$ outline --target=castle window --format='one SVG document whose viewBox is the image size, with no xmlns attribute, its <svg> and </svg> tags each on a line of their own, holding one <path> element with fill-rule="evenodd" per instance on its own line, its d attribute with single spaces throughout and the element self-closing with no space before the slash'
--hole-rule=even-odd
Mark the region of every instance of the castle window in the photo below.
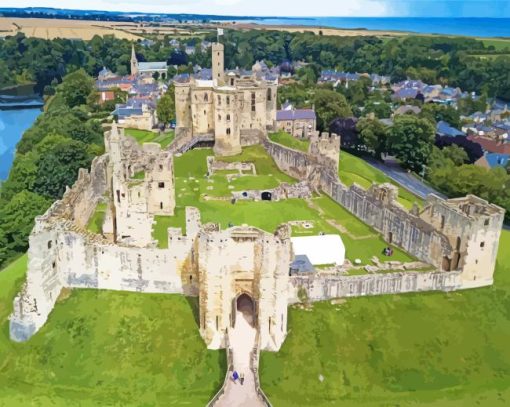
<svg viewBox="0 0 510 407">
<path fill-rule="evenodd" d="M 485 246 L 485 242 L 481 242 L 480 244 L 480 248 L 482 248 L 482 250 Z"/>
<path fill-rule="evenodd" d="M 226 134 L 229 135 L 231 134 L 231 129 L 229 128 L 226 129 Z"/>
<path fill-rule="evenodd" d="M 230 114 L 227 114 L 226 119 L 228 121 L 232 120 L 231 119 L 231 118 Z"/>
<path fill-rule="evenodd" d="M 165 183 L 163 182 L 159 182 L 158 184 L 158 188 L 164 188 L 165 187 Z"/>
<path fill-rule="evenodd" d="M 163 202 L 160 202 L 160 209 L 163 209 Z"/>
</svg>

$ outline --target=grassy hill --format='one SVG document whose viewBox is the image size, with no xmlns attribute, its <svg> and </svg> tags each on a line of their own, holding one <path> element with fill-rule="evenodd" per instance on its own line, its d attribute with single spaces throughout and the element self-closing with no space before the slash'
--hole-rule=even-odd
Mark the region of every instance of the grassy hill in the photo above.
<svg viewBox="0 0 510 407">
<path fill-rule="evenodd" d="M 225 357 L 224 351 L 208 351 L 199 334 L 196 322 L 197 300 L 175 295 L 157 295 L 88 290 L 65 291 L 45 326 L 29 342 L 20 344 L 11 342 L 8 336 L 8 316 L 12 309 L 12 300 L 22 283 L 26 269 L 26 255 L 0 272 L 0 406 L 169 406 L 203 406 L 214 395 L 224 379 Z"/>
<path fill-rule="evenodd" d="M 279 353 L 263 353 L 260 370 L 262 387 L 274 405 L 280 407 L 321 406 L 502 406 L 510 404 L 510 350 L 508 343 L 510 330 L 510 232 L 504 231 L 501 241 L 494 287 L 450 293 L 409 294 L 349 299 L 339 305 L 333 305 L 329 302 L 316 303 L 312 312 L 290 308 L 289 313 L 289 335 Z"/>
</svg>

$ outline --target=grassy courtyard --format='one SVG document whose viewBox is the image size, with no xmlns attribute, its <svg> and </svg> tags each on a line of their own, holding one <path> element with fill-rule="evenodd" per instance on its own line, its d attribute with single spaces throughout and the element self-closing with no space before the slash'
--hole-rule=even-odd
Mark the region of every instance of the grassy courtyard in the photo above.
<svg viewBox="0 0 510 407">
<path fill-rule="evenodd" d="M 108 207 L 106 203 L 98 203 L 95 210 L 90 219 L 87 226 L 87 230 L 93 233 L 99 234 L 102 233 L 102 229 L 104 221 Z"/>
<path fill-rule="evenodd" d="M 196 321 L 197 300 L 175 295 L 158 295 L 89 290 L 76 290 L 63 294 L 46 325 L 27 343 L 19 344 L 9 341 L 7 316 L 11 313 L 13 298 L 21 286 L 26 268 L 26 255 L 0 272 L 0 406 L 196 406 L 203 406 L 215 393 L 223 381 L 225 367 L 225 355 L 223 351 L 208 351 L 198 332 Z"/>
<path fill-rule="evenodd" d="M 175 136 L 175 132 L 173 131 L 162 133 L 136 129 L 127 128 L 125 131 L 125 136 L 130 136 L 136 139 L 140 144 L 147 143 L 158 143 L 162 148 L 166 148 L 173 140 Z"/>
<path fill-rule="evenodd" d="M 167 247 L 166 228 L 170 226 L 184 225 L 185 206 L 194 206 L 200 210 L 203 222 L 217 222 L 225 229 L 230 225 L 249 224 L 272 233 L 280 224 L 291 221 L 313 221 L 313 227 L 308 229 L 293 227 L 293 234 L 301 236 L 315 235 L 320 232 L 341 234 L 346 248 L 346 257 L 352 261 L 359 258 L 363 264 L 370 263 L 370 258 L 375 255 L 379 256 L 382 251 L 387 245 L 377 232 L 370 228 L 328 197 L 316 197 L 308 201 L 297 199 L 290 199 L 279 201 L 239 201 L 232 205 L 229 198 L 232 191 L 241 191 L 247 189 L 267 189 L 276 187 L 282 182 L 297 182 L 280 171 L 272 159 L 260 145 L 243 149 L 240 155 L 220 159 L 231 162 L 251 162 L 255 164 L 257 175 L 247 175 L 228 182 L 225 174 L 215 174 L 208 179 L 204 176 L 207 172 L 206 157 L 213 154 L 212 149 L 197 149 L 175 158 L 174 164 L 175 168 L 176 196 L 177 209 L 175 217 L 157 217 L 153 235 L 158 241 L 161 248 Z M 412 257 L 397 249 L 391 260 L 412 261 Z"/>
<path fill-rule="evenodd" d="M 450 293 L 429 293 L 347 299 L 343 304 L 333 305 L 328 302 L 315 304 L 312 312 L 289 308 L 289 334 L 280 353 L 262 353 L 260 372 L 262 387 L 274 405 L 280 407 L 321 406 L 504 406 L 510 404 L 510 349 L 507 344 L 510 333 L 510 232 L 504 231 L 501 241 L 494 287 Z"/>
</svg>

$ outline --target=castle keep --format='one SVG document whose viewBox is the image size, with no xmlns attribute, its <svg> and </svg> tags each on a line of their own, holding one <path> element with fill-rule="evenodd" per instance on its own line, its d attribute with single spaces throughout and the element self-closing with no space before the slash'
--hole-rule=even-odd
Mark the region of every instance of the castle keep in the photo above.
<svg viewBox="0 0 510 407">
<path fill-rule="evenodd" d="M 224 45 L 216 42 L 212 47 L 212 80 L 199 80 L 192 78 L 187 82 L 175 82 L 175 94 L 177 134 L 187 133 L 192 136 L 209 135 L 214 137 L 214 152 L 218 155 L 234 155 L 241 153 L 241 147 L 255 143 L 267 134 L 268 129 L 273 130 L 276 125 L 277 81 L 271 82 L 258 78 L 256 74 L 245 76 L 232 72 L 224 73 Z"/>
</svg>

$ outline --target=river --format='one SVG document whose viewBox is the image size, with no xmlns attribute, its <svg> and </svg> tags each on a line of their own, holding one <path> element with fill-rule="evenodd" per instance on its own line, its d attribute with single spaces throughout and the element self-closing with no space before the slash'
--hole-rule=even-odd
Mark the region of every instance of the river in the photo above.
<svg viewBox="0 0 510 407">
<path fill-rule="evenodd" d="M 16 145 L 26 130 L 31 127 L 34 122 L 41 112 L 41 109 L 37 108 L 27 108 L 29 109 L 0 110 L 0 182 L 8 177 L 9 171 L 12 165 Z"/>
</svg>

